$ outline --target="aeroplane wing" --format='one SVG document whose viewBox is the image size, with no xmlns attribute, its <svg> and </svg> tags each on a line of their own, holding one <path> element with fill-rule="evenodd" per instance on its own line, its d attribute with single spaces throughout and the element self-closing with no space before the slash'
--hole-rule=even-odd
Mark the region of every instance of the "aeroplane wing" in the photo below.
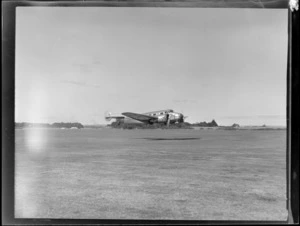
<svg viewBox="0 0 300 226">
<path fill-rule="evenodd" d="M 125 116 L 126 116 L 135 120 L 137 120 L 143 122 L 148 122 L 152 120 L 157 120 L 157 118 L 152 116 L 141 114 L 134 113 L 130 112 L 125 112 L 121 114 Z"/>
</svg>

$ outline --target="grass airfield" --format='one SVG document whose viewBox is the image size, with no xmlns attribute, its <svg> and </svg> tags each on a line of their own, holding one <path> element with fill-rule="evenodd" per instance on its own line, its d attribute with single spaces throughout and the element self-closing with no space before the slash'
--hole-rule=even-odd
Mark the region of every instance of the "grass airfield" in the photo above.
<svg viewBox="0 0 300 226">
<path fill-rule="evenodd" d="M 57 129 L 20 129 L 16 131 L 15 192 L 15 217 L 20 218 L 66 218 L 95 219 L 153 219 L 194 220 L 287 220 L 286 200 L 286 130 L 280 130 L 170 130 L 134 130 L 100 129 L 63 130 Z"/>
</svg>

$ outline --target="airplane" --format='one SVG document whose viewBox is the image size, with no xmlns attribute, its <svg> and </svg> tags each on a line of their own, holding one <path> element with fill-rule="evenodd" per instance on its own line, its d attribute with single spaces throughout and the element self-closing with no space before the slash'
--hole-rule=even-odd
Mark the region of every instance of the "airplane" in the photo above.
<svg viewBox="0 0 300 226">
<path fill-rule="evenodd" d="M 149 112 L 141 114 L 137 113 L 129 112 L 125 112 L 121 114 L 123 115 L 113 115 L 109 112 L 108 111 L 105 115 L 105 119 L 106 121 L 110 121 L 111 119 L 115 119 L 118 121 L 123 121 L 121 122 L 130 121 L 135 121 L 141 122 L 146 124 L 163 123 L 167 125 L 168 126 L 171 124 L 180 123 L 184 122 L 185 116 L 184 117 L 182 113 L 175 112 L 171 109 L 165 109 L 167 110 L 162 110 Z"/>
</svg>

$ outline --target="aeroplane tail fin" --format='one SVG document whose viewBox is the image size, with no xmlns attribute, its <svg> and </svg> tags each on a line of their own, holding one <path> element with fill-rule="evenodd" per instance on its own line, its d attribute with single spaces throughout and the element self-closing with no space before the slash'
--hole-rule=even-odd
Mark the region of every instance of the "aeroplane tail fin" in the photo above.
<svg viewBox="0 0 300 226">
<path fill-rule="evenodd" d="M 104 117 L 106 121 L 109 121 L 113 119 L 118 120 L 123 120 L 124 118 L 124 116 L 123 115 L 115 114 L 112 113 L 108 111 L 106 111 Z"/>
<path fill-rule="evenodd" d="M 106 111 L 105 114 L 105 119 L 106 121 L 110 121 L 112 119 L 111 114 L 112 116 L 112 113 L 108 111 Z"/>
</svg>

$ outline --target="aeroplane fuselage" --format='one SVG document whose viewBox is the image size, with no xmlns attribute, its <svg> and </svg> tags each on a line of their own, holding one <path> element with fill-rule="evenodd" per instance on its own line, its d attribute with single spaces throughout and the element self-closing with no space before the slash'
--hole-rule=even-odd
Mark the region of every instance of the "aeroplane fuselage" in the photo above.
<svg viewBox="0 0 300 226">
<path fill-rule="evenodd" d="M 158 111 L 143 113 L 146 115 L 157 117 L 157 122 L 160 123 L 167 123 L 168 119 L 170 120 L 170 123 L 183 122 L 184 118 L 183 114 L 172 111 L 174 110 L 169 109 L 167 110 Z"/>
<path fill-rule="evenodd" d="M 144 123 L 148 124 L 159 123 L 163 123 L 168 125 L 171 124 L 177 123 L 184 122 L 184 118 L 183 114 L 176 112 L 175 112 L 171 109 L 165 109 L 167 110 L 163 110 L 148 112 L 142 114 L 130 112 L 125 112 L 121 114 L 123 115 L 112 115 L 111 113 L 107 113 L 105 117 L 106 120 L 108 121 L 112 119 L 116 119 L 118 121 L 122 121 L 125 123 L 129 121 L 130 123 L 133 120 Z"/>
</svg>

